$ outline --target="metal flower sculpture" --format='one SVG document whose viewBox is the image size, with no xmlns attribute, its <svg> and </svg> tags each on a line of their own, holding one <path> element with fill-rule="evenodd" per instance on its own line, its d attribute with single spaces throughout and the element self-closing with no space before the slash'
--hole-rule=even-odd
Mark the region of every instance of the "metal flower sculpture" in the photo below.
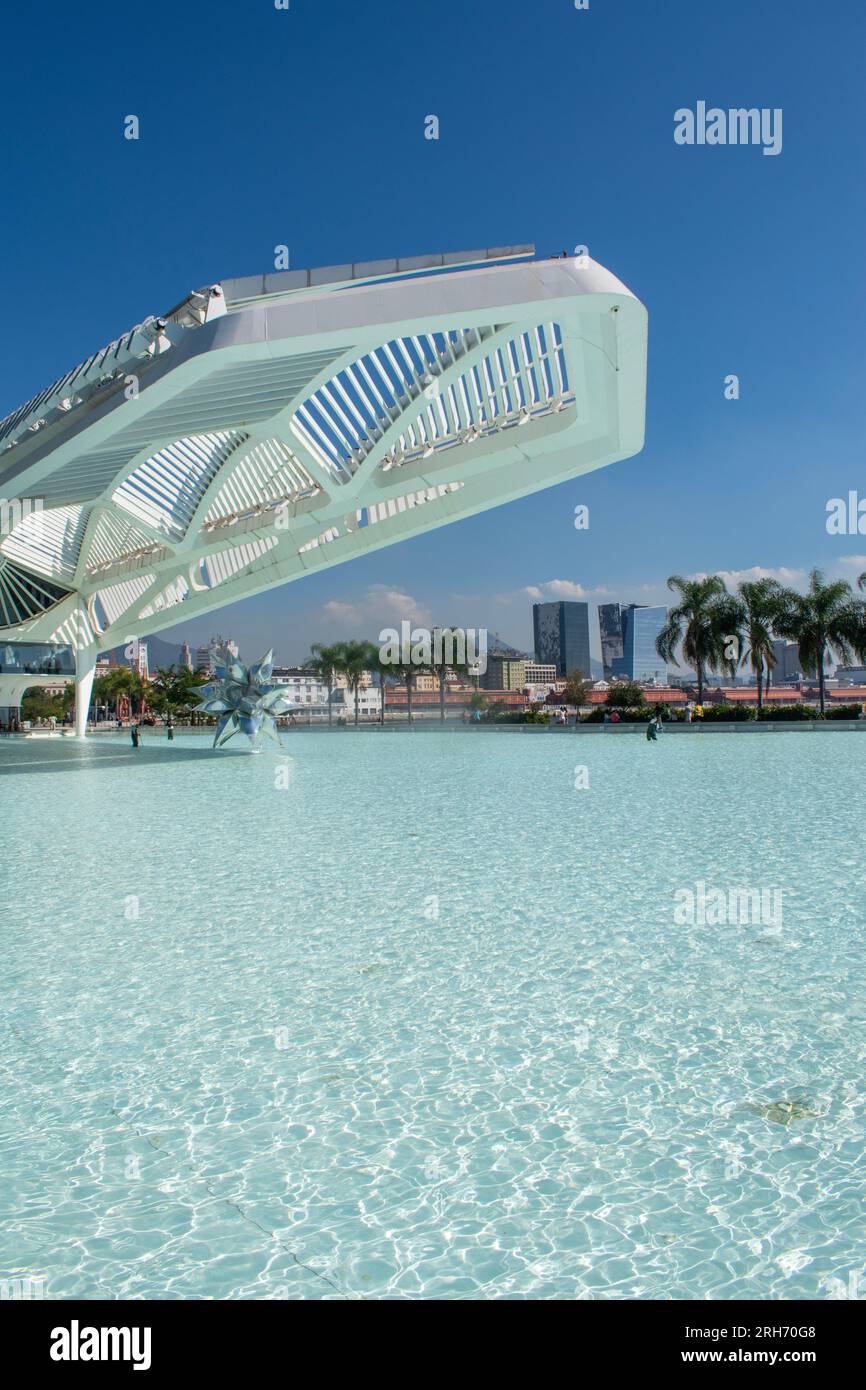
<svg viewBox="0 0 866 1390">
<path fill-rule="evenodd" d="M 248 667 L 234 658 L 225 647 L 217 650 L 214 671 L 215 678 L 197 692 L 201 713 L 221 714 L 213 746 L 221 747 L 237 732 L 247 733 L 253 748 L 257 748 L 260 734 L 282 746 L 276 727 L 275 716 L 289 711 L 294 706 L 281 687 L 268 684 L 273 668 L 273 651 L 269 651 L 261 660 Z"/>
</svg>

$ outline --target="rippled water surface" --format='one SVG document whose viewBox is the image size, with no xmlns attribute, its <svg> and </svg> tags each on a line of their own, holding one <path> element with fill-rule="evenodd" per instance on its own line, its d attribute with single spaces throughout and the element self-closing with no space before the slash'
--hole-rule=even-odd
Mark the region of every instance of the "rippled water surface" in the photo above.
<svg viewBox="0 0 866 1390">
<path fill-rule="evenodd" d="M 866 989 L 863 829 L 865 738 L 858 732 L 669 735 L 650 745 L 637 735 L 466 731 L 289 733 L 285 755 L 209 754 L 205 740 L 149 738 L 137 756 L 115 739 L 0 746 L 4 878 L 0 1239 L 0 1277 L 44 1276 L 47 1297 L 809 1298 L 843 1296 L 864 1266 Z M 696 885 L 782 890 L 782 921 L 676 924 L 675 894 Z"/>
</svg>

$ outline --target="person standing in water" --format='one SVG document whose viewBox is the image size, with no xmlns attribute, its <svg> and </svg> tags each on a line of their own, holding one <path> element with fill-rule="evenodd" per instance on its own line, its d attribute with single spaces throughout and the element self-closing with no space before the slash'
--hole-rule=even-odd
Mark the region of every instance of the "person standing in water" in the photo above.
<svg viewBox="0 0 866 1390">
<path fill-rule="evenodd" d="M 167 737 L 168 741 L 174 741 L 174 725 L 170 717 L 167 722 Z"/>
<path fill-rule="evenodd" d="M 140 737 L 139 728 L 137 723 L 133 723 L 130 730 L 132 747 L 137 749 L 139 747 Z"/>
</svg>

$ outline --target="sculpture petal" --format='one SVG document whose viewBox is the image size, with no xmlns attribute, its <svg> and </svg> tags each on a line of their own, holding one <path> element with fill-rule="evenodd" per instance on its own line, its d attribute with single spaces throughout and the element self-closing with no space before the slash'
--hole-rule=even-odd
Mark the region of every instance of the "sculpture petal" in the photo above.
<svg viewBox="0 0 866 1390">
<path fill-rule="evenodd" d="M 253 664 L 250 668 L 250 677 L 251 681 L 257 683 L 261 681 L 267 682 L 270 678 L 273 668 L 273 649 L 270 649 L 258 662 Z"/>
<path fill-rule="evenodd" d="M 214 742 L 214 748 L 221 747 L 238 731 L 239 725 L 238 716 L 233 711 L 220 720 Z"/>
<path fill-rule="evenodd" d="M 288 698 L 288 694 L 284 687 L 277 686 L 271 688 L 261 696 L 259 703 L 262 709 L 274 712 L 276 706 Z"/>
<path fill-rule="evenodd" d="M 278 747 L 283 748 L 282 742 L 273 720 L 267 716 L 262 726 L 262 734 L 276 743 Z"/>
</svg>

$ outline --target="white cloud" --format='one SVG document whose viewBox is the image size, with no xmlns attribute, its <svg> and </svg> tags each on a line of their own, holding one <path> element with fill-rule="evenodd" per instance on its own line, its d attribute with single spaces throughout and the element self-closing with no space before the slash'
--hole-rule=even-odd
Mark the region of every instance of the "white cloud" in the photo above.
<svg viewBox="0 0 866 1390">
<path fill-rule="evenodd" d="M 398 588 L 381 584 L 371 586 L 353 602 L 331 600 L 323 605 L 323 611 L 327 618 L 345 626 L 364 627 L 379 626 L 397 623 L 404 619 L 423 626 L 432 626 L 432 619 L 428 609 L 406 592 Z"/>
<path fill-rule="evenodd" d="M 512 597 L 528 597 L 537 602 L 564 600 L 587 601 L 599 596 L 608 596 L 613 591 L 603 586 L 598 586 L 592 589 L 586 589 L 580 584 L 565 580 L 558 579 L 545 582 L 537 586 L 527 586 Z"/>
<path fill-rule="evenodd" d="M 836 563 L 836 572 L 842 577 L 856 581 L 860 574 L 866 572 L 866 554 L 862 555 L 849 555 L 840 557 Z"/>
<path fill-rule="evenodd" d="M 753 582 L 765 578 L 771 578 L 786 586 L 795 587 L 807 584 L 808 575 L 806 570 L 783 567 L 770 567 L 755 566 L 745 569 L 732 571 L 720 570 L 714 572 L 724 581 L 729 589 L 734 590 L 743 582 Z M 700 572 L 687 576 L 694 581 L 708 577 L 708 572 Z"/>
</svg>

